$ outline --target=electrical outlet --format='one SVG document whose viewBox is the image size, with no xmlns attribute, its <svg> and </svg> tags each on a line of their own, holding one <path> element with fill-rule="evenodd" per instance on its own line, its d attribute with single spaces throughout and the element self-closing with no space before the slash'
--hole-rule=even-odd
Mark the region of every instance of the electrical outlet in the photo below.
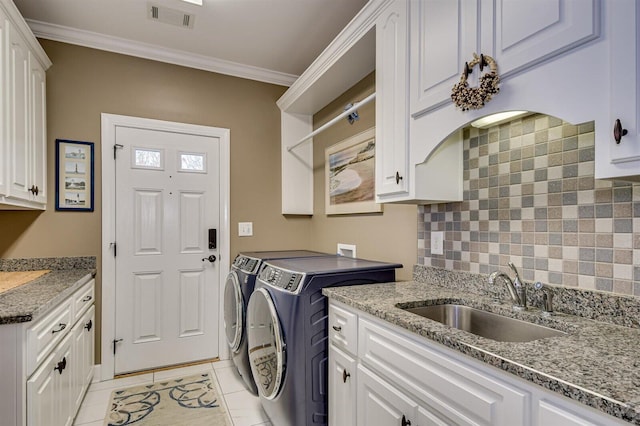
<svg viewBox="0 0 640 426">
<path fill-rule="evenodd" d="M 342 256 L 355 258 L 356 256 L 356 245 L 337 243 L 337 254 Z"/>
<path fill-rule="evenodd" d="M 252 236 L 253 234 L 253 223 L 251 222 L 239 222 L 238 225 L 238 235 L 241 236 Z"/>
<path fill-rule="evenodd" d="M 431 231 L 431 254 L 440 255 L 444 254 L 444 231 Z"/>
</svg>

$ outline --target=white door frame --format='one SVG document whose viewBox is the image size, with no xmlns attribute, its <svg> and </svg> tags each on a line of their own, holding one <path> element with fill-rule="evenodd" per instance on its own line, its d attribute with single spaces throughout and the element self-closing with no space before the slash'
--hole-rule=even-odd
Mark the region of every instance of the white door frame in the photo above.
<svg viewBox="0 0 640 426">
<path fill-rule="evenodd" d="M 153 130 L 186 133 L 220 138 L 219 168 L 220 198 L 219 204 L 220 212 L 220 228 L 218 234 L 219 261 L 218 266 L 220 287 L 219 292 L 219 340 L 218 344 L 220 359 L 226 359 L 230 356 L 225 338 L 223 310 L 224 294 L 224 285 L 230 266 L 230 226 L 229 222 L 230 194 L 230 130 L 228 129 L 142 118 L 102 113 L 101 117 L 102 175 L 102 282 L 101 351 L 100 380 L 108 380 L 114 378 L 113 340 L 115 336 L 115 268 L 116 264 L 111 243 L 115 241 L 115 186 L 115 162 L 113 158 L 116 133 L 116 127 L 122 126 Z"/>
</svg>

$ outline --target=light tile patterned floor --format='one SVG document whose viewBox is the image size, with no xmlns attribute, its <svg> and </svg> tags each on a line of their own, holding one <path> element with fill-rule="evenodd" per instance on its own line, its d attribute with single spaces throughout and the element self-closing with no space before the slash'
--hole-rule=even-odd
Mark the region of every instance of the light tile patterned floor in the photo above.
<svg viewBox="0 0 640 426">
<path fill-rule="evenodd" d="M 234 426 L 272 426 L 260 405 L 259 398 L 252 395 L 246 390 L 241 379 L 231 361 L 227 360 L 145 374 L 107 381 L 92 383 L 85 397 L 74 423 L 75 426 L 102 426 L 107 410 L 110 395 L 113 390 L 141 384 L 151 383 L 169 378 L 179 377 L 202 372 L 210 372 L 217 382 L 225 404 Z"/>
</svg>

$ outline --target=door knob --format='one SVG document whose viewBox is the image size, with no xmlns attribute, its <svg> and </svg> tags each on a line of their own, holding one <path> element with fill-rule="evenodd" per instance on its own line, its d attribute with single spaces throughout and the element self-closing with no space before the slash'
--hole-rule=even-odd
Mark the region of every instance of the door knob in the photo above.
<svg viewBox="0 0 640 426">
<path fill-rule="evenodd" d="M 211 255 L 206 258 L 202 258 L 202 261 L 206 261 L 207 260 L 212 263 L 214 263 L 217 259 L 215 255 Z"/>
</svg>

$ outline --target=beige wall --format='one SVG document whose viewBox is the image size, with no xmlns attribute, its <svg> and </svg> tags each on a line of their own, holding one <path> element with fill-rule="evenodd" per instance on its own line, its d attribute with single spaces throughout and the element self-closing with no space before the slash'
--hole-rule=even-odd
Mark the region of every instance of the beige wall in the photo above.
<svg viewBox="0 0 640 426">
<path fill-rule="evenodd" d="M 374 125 L 374 103 L 358 110 L 362 118 L 352 126 L 343 121 L 316 137 L 314 143 L 315 215 L 310 217 L 281 216 L 280 171 L 280 113 L 275 103 L 287 88 L 278 86 L 41 39 L 42 45 L 54 64 L 47 72 L 48 164 L 48 182 L 49 200 L 46 212 L 0 211 L 0 258 L 15 258 L 74 256 L 96 256 L 98 260 L 97 295 L 101 293 L 101 166 L 100 113 L 109 113 L 227 128 L 231 129 L 231 254 L 246 250 L 258 250 L 303 248 L 335 252 L 337 242 L 356 244 L 359 257 L 399 262 L 406 266 L 397 276 L 402 279 L 410 279 L 412 266 L 416 261 L 417 212 L 415 206 L 386 205 L 382 214 L 326 216 L 324 212 L 324 148 Z M 56 212 L 54 205 L 54 146 L 57 138 L 95 142 L 95 212 Z M 361 99 L 375 89 L 373 73 L 314 117 L 315 123 L 323 123 L 343 110 L 345 104 Z M 254 223 L 254 237 L 237 237 L 237 224 L 240 220 Z M 100 336 L 98 330 L 96 354 L 100 354 Z M 97 319 L 101 314 L 101 302 L 97 299 Z"/>
<path fill-rule="evenodd" d="M 280 177 L 280 113 L 275 103 L 287 88 L 278 86 L 45 40 L 40 40 L 53 63 L 47 74 L 48 148 L 48 179 L 49 203 L 45 212 L 14 212 L 0 211 L 0 258 L 76 256 L 97 256 L 100 271 L 101 237 L 101 173 L 100 116 L 103 112 L 220 127 L 231 129 L 231 205 L 230 212 L 232 256 L 240 250 L 251 250 L 307 247 L 310 231 L 310 219 L 285 218 L 281 214 Z M 95 142 L 96 201 L 94 213 L 56 212 L 54 205 L 54 150 L 56 138 Z M 238 238 L 237 221 L 254 221 L 254 236 Z M 97 291 L 100 295 L 100 274 Z"/>
<path fill-rule="evenodd" d="M 0 240 L 0 258 L 90 255 L 100 255 L 101 193 L 100 116 L 102 112 L 221 127 L 231 129 L 231 243 L 232 255 L 241 250 L 252 250 L 297 247 L 305 246 L 310 230 L 309 221 L 281 216 L 280 175 L 280 113 L 275 102 L 285 91 L 285 87 L 258 82 L 45 40 L 40 40 L 54 65 L 47 72 L 48 140 L 48 175 L 49 203 L 45 212 L 0 212 L 0 220 L 3 236 Z M 96 211 L 92 213 L 56 212 L 54 206 L 54 147 L 56 138 L 96 142 Z M 254 236 L 238 238 L 237 221 L 254 221 Z"/>
<path fill-rule="evenodd" d="M 357 109 L 361 118 L 352 125 L 345 119 L 326 130 L 314 138 L 314 215 L 312 219 L 312 235 L 315 249 L 335 253 L 337 243 L 356 244 L 358 257 L 402 263 L 405 267 L 396 274 L 399 279 L 410 279 L 413 265 L 417 262 L 417 209 L 415 205 L 398 205 L 384 204 L 382 213 L 375 213 L 351 215 L 338 215 L 326 216 L 325 211 L 325 176 L 324 161 L 326 148 L 375 125 L 375 101 Z M 357 102 L 375 91 L 375 75 L 372 73 L 320 111 L 314 117 L 314 128 L 318 127 L 344 111 L 346 104 Z"/>
</svg>

